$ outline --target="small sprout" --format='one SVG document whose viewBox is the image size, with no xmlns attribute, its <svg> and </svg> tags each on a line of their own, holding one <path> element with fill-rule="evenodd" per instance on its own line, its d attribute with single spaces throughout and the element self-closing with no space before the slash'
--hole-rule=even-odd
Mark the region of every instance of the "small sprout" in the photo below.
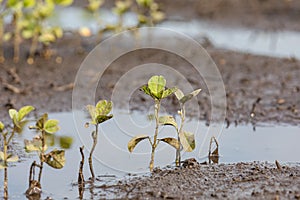
<svg viewBox="0 0 300 200">
<path fill-rule="evenodd" d="M 113 105 L 113 104 L 111 101 L 101 100 L 95 105 L 97 106 L 91 105 L 87 105 L 86 107 L 89 113 L 91 121 L 90 122 L 85 124 L 86 127 L 88 125 L 86 124 L 91 124 L 95 125 L 95 131 L 92 132 L 93 145 L 91 151 L 90 150 L 89 163 L 90 170 L 93 180 L 95 176 L 93 168 L 92 160 L 92 156 L 95 149 L 97 143 L 98 133 L 98 125 L 112 118 L 113 116 L 112 114 L 108 114 L 111 112 Z"/>
<path fill-rule="evenodd" d="M 156 148 L 160 141 L 166 142 L 167 143 L 176 149 L 180 147 L 179 142 L 177 139 L 173 138 L 166 138 L 158 139 L 158 130 L 159 126 L 164 125 L 172 125 L 176 127 L 177 127 L 175 120 L 172 116 L 164 116 L 160 117 L 159 115 L 161 100 L 167 97 L 172 94 L 178 89 L 174 88 L 176 87 L 169 89 L 166 88 L 166 81 L 164 77 L 162 76 L 152 76 L 149 80 L 147 85 L 142 86 L 141 89 L 144 93 L 150 96 L 154 99 L 155 103 L 154 108 L 154 116 L 156 124 L 154 136 L 153 140 L 147 135 L 139 135 L 131 139 L 128 143 L 128 148 L 129 152 L 132 152 L 136 145 L 141 141 L 148 138 L 152 149 L 151 154 L 150 164 L 149 165 L 150 171 L 152 171 L 154 167 L 154 157 Z"/>
<path fill-rule="evenodd" d="M 211 162 L 214 163 L 218 164 L 219 160 L 219 145 L 216 138 L 213 136 L 212 138 L 211 136 L 209 147 L 209 151 L 208 156 L 209 160 L 209 164 L 211 164 Z M 215 144 L 215 148 L 213 151 L 213 142 Z"/>
<path fill-rule="evenodd" d="M 24 106 L 18 111 L 14 109 L 10 109 L 8 113 L 8 114 L 11 119 L 13 126 L 11 129 L 10 126 L 6 126 L 9 128 L 5 128 L 5 126 L 1 121 L 0 124 L 0 132 L 2 137 L 3 147 L 3 151 L 0 151 L 0 169 L 5 169 L 4 172 L 4 198 L 7 199 L 8 197 L 8 189 L 7 184 L 8 186 L 7 171 L 8 163 L 11 162 L 17 162 L 19 159 L 17 155 L 13 155 L 8 153 L 8 147 L 10 144 L 16 132 L 18 133 L 22 132 L 22 130 L 24 126 L 27 122 L 26 117 L 30 112 L 34 110 L 34 107 L 30 106 Z"/>
<path fill-rule="evenodd" d="M 43 166 L 44 162 L 48 164 L 51 168 L 59 169 L 63 168 L 65 164 L 65 150 L 54 150 L 46 154 L 48 147 L 47 143 L 53 146 L 55 138 L 54 135 L 59 129 L 58 125 L 59 121 L 54 119 L 48 119 L 48 115 L 49 114 L 45 113 L 37 120 L 35 126 L 31 126 L 28 128 L 37 130 L 38 134 L 34 137 L 32 141 L 24 140 L 25 148 L 26 152 L 37 152 L 39 156 L 40 164 L 36 164 L 35 160 L 32 165 L 33 168 L 38 167 L 39 169 L 39 173 L 38 180 L 34 180 L 34 171 L 31 167 L 30 171 L 29 190 L 33 184 L 37 182 L 40 186 L 41 181 Z"/>
</svg>

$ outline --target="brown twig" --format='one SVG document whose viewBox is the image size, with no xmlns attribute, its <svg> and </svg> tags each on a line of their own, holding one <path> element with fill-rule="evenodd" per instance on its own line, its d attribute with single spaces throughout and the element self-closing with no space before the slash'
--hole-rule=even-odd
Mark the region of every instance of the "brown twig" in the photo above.
<svg viewBox="0 0 300 200">
<path fill-rule="evenodd" d="M 74 87 L 74 83 L 70 83 L 65 85 L 59 86 L 55 86 L 53 89 L 56 91 L 61 92 L 69 90 L 72 90 Z"/>
<path fill-rule="evenodd" d="M 85 184 L 83 172 L 84 160 L 85 159 L 84 156 L 83 149 L 84 151 L 84 146 L 80 147 L 81 158 L 82 158 L 80 162 L 79 170 L 78 179 L 78 184 L 79 198 L 82 199 L 83 197 L 84 190 Z"/>
</svg>

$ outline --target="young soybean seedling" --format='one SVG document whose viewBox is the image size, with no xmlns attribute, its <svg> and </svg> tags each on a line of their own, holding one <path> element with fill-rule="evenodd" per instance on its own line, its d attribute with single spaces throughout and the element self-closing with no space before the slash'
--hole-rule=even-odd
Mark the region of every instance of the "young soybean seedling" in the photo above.
<svg viewBox="0 0 300 200">
<path fill-rule="evenodd" d="M 154 160 L 155 152 L 156 148 L 160 141 L 166 142 L 167 143 L 177 149 L 180 145 L 177 139 L 168 137 L 169 138 L 166 138 L 158 139 L 158 129 L 160 124 L 159 121 L 159 114 L 161 102 L 161 100 L 167 97 L 172 94 L 176 91 L 176 88 L 172 88 L 168 89 L 165 88 L 166 84 L 166 79 L 162 76 L 154 76 L 149 79 L 148 84 L 141 87 L 141 90 L 146 94 L 150 96 L 154 99 L 155 103 L 154 108 L 154 115 L 156 123 L 156 124 L 153 142 L 150 138 L 150 136 L 146 135 L 139 135 L 131 139 L 128 143 L 128 148 L 129 152 L 132 152 L 137 144 L 141 141 L 145 139 L 148 139 L 152 147 L 150 164 L 149 165 L 150 171 L 152 171 L 154 167 Z"/>
<path fill-rule="evenodd" d="M 46 153 L 48 147 L 46 141 L 46 134 L 52 134 L 56 133 L 59 129 L 58 125 L 59 121 L 54 119 L 48 119 L 48 115 L 49 114 L 45 113 L 37 120 L 35 126 L 31 126 L 28 128 L 37 130 L 37 135 L 31 141 L 27 140 L 24 140 L 26 152 L 37 152 L 39 156 L 40 163 L 36 165 L 36 161 L 33 162 L 30 169 L 29 183 L 29 187 L 25 194 L 31 196 L 41 192 L 41 188 L 40 186 L 43 168 L 44 162 L 48 164 L 51 168 L 59 169 L 63 168 L 65 164 L 65 150 L 59 150 L 55 149 L 48 153 Z M 39 173 L 38 180 L 35 180 L 34 171 L 35 167 L 39 167 Z"/>
<path fill-rule="evenodd" d="M 8 162 L 16 162 L 18 161 L 18 157 L 17 155 L 13 155 L 8 153 L 8 146 L 11 142 L 16 132 L 19 133 L 21 132 L 24 126 L 27 122 L 28 121 L 24 119 L 33 109 L 34 111 L 34 107 L 30 106 L 24 106 L 18 111 L 14 109 L 10 109 L 9 112 L 10 117 L 13 123 L 13 127 L 9 131 L 1 121 L 0 123 L 0 131 L 3 141 L 3 151 L 0 151 L 0 169 L 4 169 L 4 198 L 7 199 L 8 197 L 8 179 L 7 172 Z"/>
<path fill-rule="evenodd" d="M 89 164 L 90 170 L 92 177 L 93 180 L 95 176 L 92 163 L 92 159 L 93 153 L 97 144 L 98 132 L 99 124 L 100 124 L 112 118 L 113 116 L 112 114 L 108 114 L 111 112 L 113 104 L 111 101 L 101 100 L 96 104 L 96 106 L 91 105 L 87 105 L 87 109 L 90 115 L 91 120 L 90 123 L 91 124 L 95 125 L 95 131 L 92 132 L 93 144 L 92 148 L 90 152 L 89 159 Z"/>
</svg>

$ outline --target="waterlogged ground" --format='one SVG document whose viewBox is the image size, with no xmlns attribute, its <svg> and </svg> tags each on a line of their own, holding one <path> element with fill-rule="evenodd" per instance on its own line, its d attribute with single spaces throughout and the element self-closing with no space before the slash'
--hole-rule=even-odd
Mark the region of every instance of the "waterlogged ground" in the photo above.
<svg viewBox="0 0 300 200">
<path fill-rule="evenodd" d="M 95 171 L 98 177 L 92 185 L 88 180 L 90 173 L 86 162 L 84 168 L 84 174 L 87 181 L 83 199 L 100 198 L 155 198 L 217 198 L 249 198 L 264 197 L 273 198 L 277 196 L 289 198 L 299 198 L 300 175 L 298 157 L 296 152 L 300 152 L 298 128 L 290 126 L 276 126 L 256 127 L 256 131 L 253 131 L 251 126 L 242 126 L 226 128 L 222 134 L 218 135 L 220 156 L 219 165 L 198 164 L 208 160 L 207 156 L 210 134 L 210 129 L 202 123 L 191 119 L 186 123 L 186 130 L 196 133 L 197 148 L 191 153 L 183 153 L 183 159 L 197 158 L 197 161 L 184 162 L 184 167 L 180 169 L 174 168 L 174 160 L 175 152 L 173 148 L 165 144 L 160 144 L 156 154 L 155 165 L 160 168 L 149 174 L 148 167 L 150 155 L 149 144 L 145 141 L 138 145 L 131 155 L 127 150 L 127 143 L 131 137 L 143 132 L 152 135 L 154 123 L 148 120 L 145 113 L 137 112 L 129 113 L 117 109 L 113 111 L 115 118 L 103 124 L 100 130 L 99 142 L 94 154 Z M 54 199 L 74 199 L 78 197 L 77 181 L 80 158 L 79 147 L 84 145 L 86 158 L 88 157 L 88 151 L 91 146 L 90 128 L 85 128 L 83 124 L 86 120 L 86 113 L 78 111 L 74 113 L 56 113 L 50 114 L 49 118 L 58 119 L 61 123 L 61 130 L 57 133 L 58 137 L 63 135 L 71 136 L 74 140 L 71 148 L 66 150 L 66 166 L 59 171 L 46 166 L 43 171 L 42 184 L 43 191 L 42 198 L 50 197 Z M 22 155 L 21 161 L 9 169 L 9 193 L 11 199 L 25 199 L 24 193 L 28 186 L 29 165 L 38 157 L 34 154 L 25 154 L 22 149 L 22 142 L 24 138 L 30 139 L 35 133 L 27 129 L 16 140 L 20 146 L 18 148 Z M 159 136 L 175 136 L 175 132 L 169 127 L 160 129 Z M 275 164 L 276 159 L 283 165 L 279 170 Z M 77 121 L 74 121 L 73 114 L 77 115 Z M 58 142 L 54 147 L 59 147 Z M 2 172 L 0 178 L 4 178 Z"/>
<path fill-rule="evenodd" d="M 183 1 L 163 0 L 162 5 L 169 19 L 162 26 L 182 31 L 203 44 L 220 71 L 226 89 L 227 111 L 225 127 L 230 126 L 219 135 L 220 153 L 220 165 L 199 165 L 192 161 L 186 168 L 173 169 L 174 150 L 166 145 L 160 145 L 155 164 L 163 170 L 155 170 L 153 174 L 148 174 L 149 148 L 146 142 L 140 144 L 133 155 L 126 151 L 126 144 L 130 137 L 142 133 L 152 133 L 153 123 L 147 121 L 145 115 L 152 114 L 152 102 L 134 88 L 129 103 L 120 98 L 115 103 L 115 108 L 129 105 L 130 110 L 140 110 L 142 113 L 114 110 L 115 119 L 104 123 L 95 156 L 95 171 L 98 176 L 94 184 L 87 182 L 83 199 L 116 198 L 155 199 L 159 198 L 182 199 L 209 199 L 213 198 L 226 199 L 300 199 L 300 173 L 299 158 L 300 84 L 300 67 L 298 47 L 300 26 L 298 22 L 300 6 L 298 1 L 238 1 L 203 0 L 187 2 Z M 63 170 L 55 170 L 45 167 L 42 183 L 43 189 L 42 199 L 49 197 L 56 199 L 74 199 L 78 197 L 76 182 L 80 159 L 79 146 L 85 145 L 86 156 L 91 142 L 89 129 L 84 128 L 84 113 L 79 114 L 80 121 L 74 122 L 70 113 L 72 102 L 72 92 L 74 80 L 81 63 L 96 44 L 96 38 L 80 38 L 73 30 L 53 46 L 53 56 L 47 60 L 40 56 L 32 66 L 25 63 L 29 46 L 26 42 L 22 47 L 20 64 L 14 64 L 9 58 L 4 64 L 0 64 L 0 120 L 8 122 L 7 109 L 18 108 L 27 104 L 33 104 L 37 109 L 36 115 L 45 112 L 52 112 L 51 117 L 61 120 L 61 130 L 58 135 L 73 135 L 74 143 L 70 149 L 66 150 L 67 162 Z M 187 128 L 195 132 L 198 139 L 196 152 L 183 155 L 184 159 L 195 157 L 199 163 L 207 160 L 208 137 L 217 133 L 207 131 L 211 114 L 210 95 L 203 80 L 186 61 L 165 52 L 149 50 L 130 52 L 112 63 L 97 83 L 98 74 L 87 74 L 88 84 L 98 84 L 95 100 L 105 98 L 110 99 L 118 80 L 134 66 L 149 63 L 161 63 L 172 67 L 183 75 L 194 89 L 199 88 L 203 89 L 199 96 L 187 108 L 193 119 L 188 122 Z M 28 182 L 29 164 L 38 157 L 34 155 L 27 156 L 22 150 L 24 138 L 31 138 L 34 134 L 28 130 L 16 140 L 16 149 L 22 160 L 9 170 L 9 189 L 10 199 L 23 199 Z M 174 99 L 168 99 L 169 103 L 163 103 L 163 111 L 175 114 L 179 106 Z M 12 58 L 12 45 L 5 44 L 5 56 Z M 174 136 L 173 130 L 169 127 L 163 129 L 161 133 Z M 86 164 L 84 172 L 87 181 L 90 175 Z M 146 81 L 152 74 L 139 73 Z M 169 71 L 161 68 L 160 72 L 167 76 Z M 86 97 L 82 96 L 75 100 L 85 102 Z M 82 1 L 77 1 L 75 5 L 83 7 Z M 127 86 L 132 89 L 131 84 L 135 84 L 133 79 Z M 277 159 L 281 166 L 275 165 Z M 0 173 L 0 181 L 4 175 Z M 170 80 L 176 85 L 176 80 Z"/>
</svg>

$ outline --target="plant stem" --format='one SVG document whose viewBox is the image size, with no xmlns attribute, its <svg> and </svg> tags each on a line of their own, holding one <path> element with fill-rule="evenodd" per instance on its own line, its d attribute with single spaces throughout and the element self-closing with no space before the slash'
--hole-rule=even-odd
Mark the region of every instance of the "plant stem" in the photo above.
<svg viewBox="0 0 300 200">
<path fill-rule="evenodd" d="M 184 105 L 181 105 L 180 113 L 181 121 L 180 127 L 178 133 L 178 141 L 180 145 L 179 146 L 176 150 L 176 158 L 175 162 L 177 167 L 179 167 L 181 164 L 181 156 L 180 152 L 181 144 L 180 140 L 179 133 L 182 132 L 185 120 L 185 109 Z"/>
<path fill-rule="evenodd" d="M 89 164 L 90 170 L 92 177 L 93 181 L 95 176 L 95 174 L 94 173 L 92 161 L 92 155 L 94 151 L 97 144 L 98 130 L 98 123 L 96 126 L 96 131 L 92 132 L 93 144 L 89 157 Z"/>
<path fill-rule="evenodd" d="M 4 147 L 3 146 L 4 150 L 3 149 L 4 156 L 4 166 L 6 166 L 4 170 L 4 199 L 8 199 L 8 177 L 7 172 L 8 174 L 7 169 L 7 148 L 8 144 L 6 138 L 6 134 L 3 134 L 3 141 L 4 145 L 3 143 Z"/>
<path fill-rule="evenodd" d="M 38 34 L 39 34 L 37 30 L 35 30 L 34 33 L 32 40 L 31 47 L 30 46 L 30 51 L 28 60 L 31 62 L 35 61 L 34 60 L 35 54 L 38 44 Z"/>
<path fill-rule="evenodd" d="M 20 21 L 19 23 L 22 13 L 21 15 L 22 11 L 23 10 L 18 10 L 14 13 L 13 22 L 15 30 L 14 37 L 14 57 L 13 59 L 15 63 L 17 63 L 19 62 L 20 50 L 20 44 L 21 40 L 20 35 Z"/>
<path fill-rule="evenodd" d="M 155 150 L 157 146 L 157 139 L 159 124 L 159 116 L 160 104 L 160 100 L 157 100 L 156 98 L 155 103 L 155 116 L 156 124 L 154 138 L 152 146 L 151 157 L 150 163 L 149 165 L 150 171 L 153 171 L 154 166 L 154 162 Z"/>
<path fill-rule="evenodd" d="M 45 132 L 46 131 L 42 130 L 42 139 L 41 137 L 42 143 L 42 149 L 40 157 L 40 163 L 41 161 L 40 165 L 40 169 L 39 173 L 38 182 L 41 183 L 42 172 L 43 168 L 44 159 L 45 149 L 45 136 L 46 138 Z"/>
<path fill-rule="evenodd" d="M 4 31 L 4 23 L 2 14 L 0 14 L 0 63 L 3 63 L 5 60 L 3 46 L 4 39 L 3 41 Z"/>
</svg>

